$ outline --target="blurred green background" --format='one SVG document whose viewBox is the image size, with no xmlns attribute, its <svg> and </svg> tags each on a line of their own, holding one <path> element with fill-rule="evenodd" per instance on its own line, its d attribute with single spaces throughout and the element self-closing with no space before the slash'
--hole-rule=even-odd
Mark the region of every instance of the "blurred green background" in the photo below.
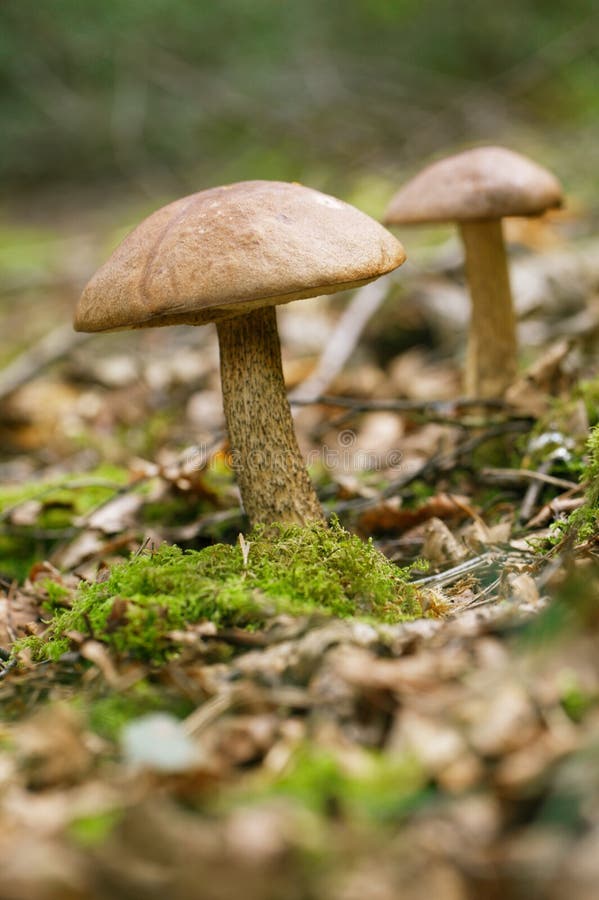
<svg viewBox="0 0 599 900">
<path fill-rule="evenodd" d="M 159 201 L 213 184 L 253 177 L 296 179 L 345 195 L 377 214 L 387 185 L 410 173 L 429 157 L 481 141 L 503 142 L 530 153 L 558 171 L 569 190 L 598 205 L 599 117 L 599 7 L 594 0 L 380 0 L 129 0 L 4 0 L 0 7 L 0 172 L 5 198 L 39 196 L 41 186 L 56 197 L 101 187 L 99 203 L 109 203 L 106 186 Z"/>
</svg>

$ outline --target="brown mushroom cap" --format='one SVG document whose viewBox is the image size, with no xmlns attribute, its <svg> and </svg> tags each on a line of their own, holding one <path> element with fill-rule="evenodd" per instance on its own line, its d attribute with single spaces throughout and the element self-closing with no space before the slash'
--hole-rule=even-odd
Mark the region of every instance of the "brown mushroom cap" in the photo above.
<svg viewBox="0 0 599 900">
<path fill-rule="evenodd" d="M 506 216 L 532 216 L 541 214 L 548 209 L 560 206 L 562 202 L 562 190 L 558 181 L 550 172 L 518 153 L 499 147 L 488 146 L 474 149 L 443 159 L 428 166 L 403 186 L 392 198 L 384 218 L 385 224 L 401 224 L 501 219 Z"/>
<path fill-rule="evenodd" d="M 401 265 L 406 256 L 400 243 L 380 224 L 344 202 L 301 185 L 269 181 L 249 181 L 211 189 L 182 198 L 156 211 L 132 231 L 87 284 L 75 314 L 75 330 L 92 332 L 172 324 L 201 324 L 271 305 L 333 292 L 363 284 Z"/>
</svg>

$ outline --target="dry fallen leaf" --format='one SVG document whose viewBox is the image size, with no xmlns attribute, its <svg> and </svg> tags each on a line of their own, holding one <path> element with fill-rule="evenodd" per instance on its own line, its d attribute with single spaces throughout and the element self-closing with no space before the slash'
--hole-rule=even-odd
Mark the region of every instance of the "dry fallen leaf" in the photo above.
<svg viewBox="0 0 599 900">
<path fill-rule="evenodd" d="M 467 555 L 467 551 L 463 543 L 457 538 L 453 534 L 441 519 L 433 516 L 426 524 L 424 528 L 424 542 L 422 550 L 422 556 L 434 566 L 450 563 L 457 563 Z"/>
<path fill-rule="evenodd" d="M 468 741 L 483 756 L 498 756 L 526 746 L 539 732 L 540 724 L 531 701 L 522 687 L 513 682 L 503 681 L 497 685 L 491 697 L 480 697 L 470 711 L 471 724 L 468 733 Z"/>
<path fill-rule="evenodd" d="M 385 501 L 361 514 L 359 518 L 359 525 L 361 532 L 369 534 L 394 533 L 405 531 L 433 518 L 444 519 L 458 521 L 469 515 L 468 506 L 468 498 L 447 493 L 441 493 L 430 498 L 418 507 L 406 509 L 396 500 Z"/>
<path fill-rule="evenodd" d="M 90 771 L 93 763 L 93 757 L 87 745 L 81 720 L 73 709 L 63 704 L 55 704 L 42 708 L 27 720 L 15 728 L 13 735 L 18 748 L 22 774 L 28 786 L 33 789 L 39 789 L 80 782 Z"/>
<path fill-rule="evenodd" d="M 39 600 L 35 597 L 31 596 L 20 590 L 15 586 L 3 590 L 0 585 L 0 648 L 7 650 L 14 641 L 30 632 L 40 613 Z"/>
<path fill-rule="evenodd" d="M 75 521 L 75 525 L 86 527 L 91 530 L 101 531 L 105 534 L 116 534 L 125 530 L 135 524 L 135 515 L 143 503 L 143 497 L 138 494 L 126 493 L 109 501 L 91 513 Z"/>
</svg>

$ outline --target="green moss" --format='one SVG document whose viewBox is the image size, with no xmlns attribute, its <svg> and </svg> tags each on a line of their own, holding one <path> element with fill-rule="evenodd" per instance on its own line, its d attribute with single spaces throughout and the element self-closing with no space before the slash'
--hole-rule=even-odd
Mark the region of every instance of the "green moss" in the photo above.
<svg viewBox="0 0 599 900">
<path fill-rule="evenodd" d="M 273 534 L 257 528 L 250 536 L 246 562 L 240 545 L 215 545 L 200 551 L 185 551 L 169 545 L 133 558 L 129 562 L 114 567 L 107 581 L 81 587 L 70 610 L 56 614 L 44 639 L 28 638 L 26 643 L 38 658 L 57 658 L 70 647 L 67 633 L 73 630 L 91 634 L 121 652 L 152 659 L 162 659 L 174 650 L 169 633 L 193 622 L 209 620 L 220 626 L 257 627 L 279 611 L 299 615 L 319 612 L 340 617 L 363 616 L 392 624 L 421 614 L 416 589 L 407 583 L 406 572 L 395 566 L 373 546 L 348 533 L 335 521 L 329 529 L 320 527 L 277 526 Z"/>
<path fill-rule="evenodd" d="M 111 693 L 93 700 L 86 709 L 85 713 L 90 729 L 105 739 L 113 741 L 117 740 L 123 727 L 131 720 L 147 714 L 164 711 L 181 718 L 189 714 L 194 707 L 190 699 L 144 680 L 137 683 L 125 693 Z"/>
<path fill-rule="evenodd" d="M 67 829 L 67 833 L 71 840 L 78 846 L 86 849 L 101 846 L 121 821 L 123 816 L 123 811 L 119 809 L 112 809 L 92 815 L 78 818 L 71 822 Z"/>
<path fill-rule="evenodd" d="M 22 581 L 27 575 L 34 561 L 48 557 L 62 536 L 62 530 L 72 527 L 75 520 L 114 496 L 120 487 L 126 484 L 129 476 L 126 469 L 110 465 L 104 465 L 81 475 L 26 482 L 18 485 L 3 485 L 0 489 L 0 572 L 6 577 Z M 28 501 L 37 501 L 39 505 L 31 525 L 17 525 L 10 520 L 10 512 Z"/>
<path fill-rule="evenodd" d="M 69 508 L 77 514 L 83 514 L 107 499 L 121 486 L 126 485 L 128 478 L 127 470 L 120 467 L 109 465 L 102 465 L 91 471 L 75 476 L 69 476 L 47 480 L 34 480 L 16 485 L 3 485 L 0 490 L 0 513 L 29 500 L 39 500 L 45 508 L 51 509 L 57 507 Z M 39 525 L 46 524 L 40 520 Z"/>
<path fill-rule="evenodd" d="M 44 601 L 44 606 L 47 611 L 51 611 L 55 608 L 62 608 L 66 606 L 70 597 L 70 592 L 68 588 L 50 579 L 43 580 L 43 587 L 48 598 Z"/>
<path fill-rule="evenodd" d="M 596 379 L 581 381 L 575 388 L 574 396 L 583 400 L 590 425 L 593 426 L 599 422 L 599 378 L 594 378 Z"/>
<path fill-rule="evenodd" d="M 597 698 L 596 694 L 589 692 L 582 684 L 576 671 L 567 669 L 560 673 L 561 691 L 560 702 L 562 707 L 571 720 L 579 724 L 584 718 L 587 713 L 597 705 Z"/>
<path fill-rule="evenodd" d="M 524 456 L 516 465 L 535 468 L 553 457 L 552 473 L 566 477 L 579 477 L 584 469 L 583 455 L 585 451 L 585 435 L 580 428 L 580 407 L 582 402 L 590 427 L 599 423 L 599 378 L 578 383 L 566 396 L 559 396 L 552 401 L 550 409 L 537 421 L 530 433 L 520 439 Z"/>
<path fill-rule="evenodd" d="M 582 479 L 586 486 L 586 497 L 585 504 L 573 513 L 568 522 L 568 527 L 576 529 L 578 533 L 578 538 L 583 541 L 591 538 L 599 533 L 599 425 L 596 425 L 592 430 L 587 443 L 587 457 L 583 467 Z"/>
<path fill-rule="evenodd" d="M 21 583 L 27 576 L 36 559 L 42 558 L 46 555 L 40 547 L 40 542 L 35 540 L 4 535 L 0 533 L 0 576 L 8 580 L 15 580 Z"/>
<path fill-rule="evenodd" d="M 584 468 L 583 476 L 587 486 L 587 501 L 589 506 L 596 507 L 599 505 L 599 424 L 592 429 L 587 445 L 588 458 Z"/>
<path fill-rule="evenodd" d="M 379 753 L 364 751 L 357 771 L 347 769 L 333 752 L 305 745 L 298 750 L 284 772 L 273 780 L 262 772 L 252 781 L 232 790 L 220 802 L 225 808 L 280 796 L 289 798 L 317 814 L 363 819 L 381 823 L 396 822 L 415 809 L 426 804 L 432 794 L 427 775 L 414 757 L 406 755 L 390 757 Z"/>
</svg>

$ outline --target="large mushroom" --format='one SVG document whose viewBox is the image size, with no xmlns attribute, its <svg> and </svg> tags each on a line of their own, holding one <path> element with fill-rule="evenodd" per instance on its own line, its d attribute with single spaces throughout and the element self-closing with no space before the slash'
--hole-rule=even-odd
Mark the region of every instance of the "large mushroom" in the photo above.
<svg viewBox="0 0 599 900">
<path fill-rule="evenodd" d="M 386 225 L 453 222 L 458 224 L 465 249 L 467 277 L 471 296 L 472 309 L 466 363 L 465 388 L 468 395 L 489 398 L 501 396 L 514 379 L 517 369 L 517 336 L 501 219 L 510 216 L 536 216 L 562 204 L 562 187 L 551 173 L 520 154 L 500 147 L 487 146 L 470 150 L 443 159 L 428 166 L 403 186 L 392 198 L 384 218 Z"/>
<path fill-rule="evenodd" d="M 265 181 L 249 181 L 203 191 L 178 200 L 154 212 L 129 234 L 88 283 L 79 301 L 75 317 L 75 330 L 93 332 L 179 324 L 200 325 L 216 321 L 219 340 L 224 411 L 242 503 L 252 524 L 281 522 L 305 524 L 325 519 L 298 448 L 283 379 L 275 305 L 358 287 L 401 265 L 406 256 L 400 243 L 381 225 L 348 204 L 302 185 Z"/>
</svg>

